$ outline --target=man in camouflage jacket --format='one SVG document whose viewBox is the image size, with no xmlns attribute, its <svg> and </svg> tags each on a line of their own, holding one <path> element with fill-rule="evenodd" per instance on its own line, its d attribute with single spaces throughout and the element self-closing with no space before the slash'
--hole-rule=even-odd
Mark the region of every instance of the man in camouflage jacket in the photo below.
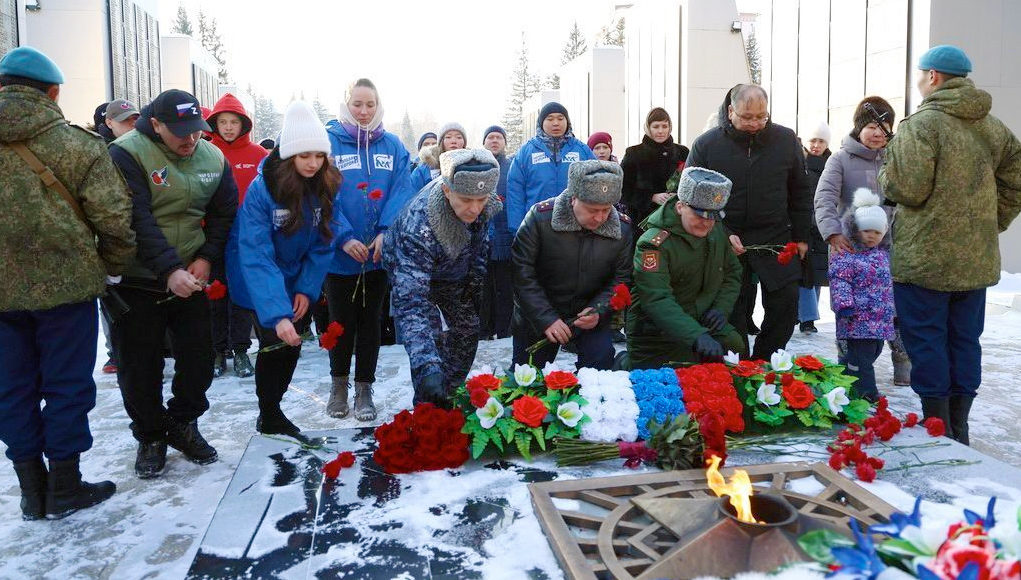
<svg viewBox="0 0 1021 580">
<path fill-rule="evenodd" d="M 463 149 L 446 152 L 440 156 L 440 178 L 409 202 L 386 235 L 383 253 L 384 266 L 390 275 L 395 322 L 409 356 L 414 387 L 414 403 L 427 402 L 447 406 L 449 396 L 466 377 L 477 351 L 479 327 L 479 302 L 486 272 L 489 220 L 503 208 L 495 192 L 500 176 L 500 168 L 492 154 L 484 149 Z"/>
<path fill-rule="evenodd" d="M 125 184 L 113 166 L 101 137 L 67 123 L 57 103 L 62 76 L 54 63 L 36 50 L 25 47 L 10 52 L 0 63 L 0 201 L 4 210 L 0 214 L 0 413 L 0 439 L 7 445 L 6 456 L 14 463 L 21 487 L 24 519 L 56 518 L 107 499 L 114 491 L 113 483 L 90 484 L 80 481 L 79 455 L 92 447 L 87 414 L 95 406 L 96 386 L 92 378 L 95 363 L 98 329 L 96 298 L 104 292 L 107 276 L 119 276 L 134 257 L 135 237 L 130 227 L 131 203 Z M 82 208 L 84 222 L 56 187 L 49 187 L 11 145 L 25 145 Z M 49 458 L 49 474 L 41 456 Z"/>
<path fill-rule="evenodd" d="M 947 435 L 968 444 L 968 414 L 980 383 L 981 351 L 979 340 L 984 324 L 985 288 L 998 283 L 1000 270 L 998 233 L 1005 231 L 1021 209 L 1021 143 L 1001 121 L 989 114 L 993 99 L 966 77 L 972 65 L 961 49 L 946 45 L 932 48 L 919 60 L 919 89 L 924 98 L 917 111 L 903 121 L 887 149 L 886 161 L 878 176 L 886 198 L 898 204 L 894 222 L 892 262 L 895 302 L 905 346 L 912 361 L 911 385 L 920 397 L 925 417 L 940 417 L 947 425 Z"/>
</svg>

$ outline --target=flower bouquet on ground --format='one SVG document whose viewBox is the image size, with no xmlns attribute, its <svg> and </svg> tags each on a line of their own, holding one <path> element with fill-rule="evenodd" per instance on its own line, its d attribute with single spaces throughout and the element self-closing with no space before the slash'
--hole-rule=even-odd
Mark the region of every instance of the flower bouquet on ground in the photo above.
<svg viewBox="0 0 1021 580">
<path fill-rule="evenodd" d="M 579 393 L 579 380 L 573 373 L 556 370 L 544 374 L 531 365 L 516 365 L 513 375 L 501 378 L 489 373 L 476 375 L 468 379 L 454 394 L 453 401 L 464 417 L 463 433 L 469 438 L 472 458 L 479 458 L 487 448 L 493 447 L 502 455 L 515 448 L 526 460 L 531 460 L 531 450 L 533 441 L 544 452 L 547 448 L 546 443 L 555 438 L 578 438 L 581 428 L 590 420 L 581 409 L 588 403 Z"/>
<path fill-rule="evenodd" d="M 378 446 L 372 457 L 387 473 L 396 474 L 461 467 L 468 459 L 468 437 L 461 432 L 465 423 L 463 414 L 456 410 L 448 411 L 427 403 L 421 403 L 411 412 L 405 410 L 397 414 L 392 422 L 381 425 L 374 431 Z"/>
<path fill-rule="evenodd" d="M 714 455 L 719 456 L 723 462 L 727 459 L 725 432 L 740 433 L 745 431 L 744 410 L 733 384 L 733 380 L 727 367 L 720 363 L 707 363 L 678 368 L 675 372 L 683 389 L 684 399 L 689 412 L 695 417 L 705 444 L 704 460 L 708 461 Z"/>
<path fill-rule="evenodd" d="M 833 577 L 855 579 L 882 579 L 915 578 L 926 580 L 1014 580 L 1021 577 L 1021 511 L 1000 522 L 994 512 L 996 497 L 991 497 L 984 515 L 964 509 L 964 520 L 952 523 L 921 517 L 921 498 L 916 499 L 912 514 L 894 513 L 889 523 L 870 526 L 864 533 L 855 519 L 850 522 L 853 539 L 829 530 L 818 530 L 802 535 L 798 541 L 805 553 L 830 570 Z"/>
<path fill-rule="evenodd" d="M 675 372 L 670 367 L 660 369 L 638 370 L 631 371 L 630 378 L 636 401 L 639 408 L 638 425 L 638 434 L 641 439 L 649 439 L 651 435 L 649 428 L 650 422 L 654 420 L 658 423 L 663 424 L 669 419 L 686 412 L 682 390 Z"/>
<path fill-rule="evenodd" d="M 628 371 L 599 371 L 588 367 L 578 370 L 579 393 L 587 402 L 583 410 L 589 420 L 582 424 L 580 435 L 582 439 L 599 442 L 634 441 L 638 438 L 638 419 L 640 412 Z"/>
<path fill-rule="evenodd" d="M 843 373 L 844 367 L 810 355 L 796 358 L 782 349 L 772 355 L 770 361 L 739 361 L 731 352 L 725 360 L 733 377 L 734 385 L 747 410 L 746 419 L 764 428 L 811 428 L 830 429 L 835 422 L 862 423 L 868 415 L 870 403 L 856 396 L 851 386 L 857 378 Z"/>
<path fill-rule="evenodd" d="M 646 427 L 650 434 L 649 439 L 643 442 L 603 442 L 559 439 L 553 444 L 558 466 L 574 466 L 621 458 L 625 460 L 624 467 L 636 468 L 643 464 L 654 464 L 663 470 L 683 470 L 703 467 L 705 445 L 699 424 L 688 414 L 680 414 L 661 423 L 652 418 Z"/>
<path fill-rule="evenodd" d="M 631 305 L 632 299 L 629 288 L 626 284 L 622 283 L 614 286 L 612 295 L 606 303 L 599 303 L 587 313 L 590 314 L 598 314 L 602 315 L 609 311 L 618 312 Z M 526 351 L 531 355 L 550 344 L 549 339 L 545 338 L 528 347 Z M 568 326 L 572 326 L 579 318 L 577 316 L 565 322 Z"/>
</svg>

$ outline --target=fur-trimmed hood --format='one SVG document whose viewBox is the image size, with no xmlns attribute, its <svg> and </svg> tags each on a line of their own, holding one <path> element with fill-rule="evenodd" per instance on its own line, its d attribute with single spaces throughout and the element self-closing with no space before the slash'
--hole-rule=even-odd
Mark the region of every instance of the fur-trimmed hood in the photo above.
<svg viewBox="0 0 1021 580">
<path fill-rule="evenodd" d="M 566 191 L 560 194 L 555 198 L 551 223 L 552 230 L 559 232 L 580 231 L 584 229 L 577 219 L 571 206 L 571 195 Z M 611 207 L 610 214 L 606 222 L 594 231 L 595 234 L 612 239 L 620 239 L 621 233 L 620 217 L 616 209 Z"/>
<path fill-rule="evenodd" d="M 428 223 L 436 239 L 440 244 L 448 257 L 452 260 L 457 258 L 471 240 L 473 228 L 488 228 L 489 221 L 502 210 L 503 205 L 498 195 L 491 194 L 483 212 L 473 224 L 466 224 L 458 218 L 445 196 L 440 182 L 436 182 L 429 191 L 426 208 Z"/>
</svg>

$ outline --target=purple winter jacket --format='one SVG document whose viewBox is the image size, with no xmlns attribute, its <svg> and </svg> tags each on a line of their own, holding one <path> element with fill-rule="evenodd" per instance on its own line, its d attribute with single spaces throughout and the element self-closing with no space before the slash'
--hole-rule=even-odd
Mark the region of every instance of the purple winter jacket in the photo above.
<svg viewBox="0 0 1021 580">
<path fill-rule="evenodd" d="M 853 338 L 890 340 L 894 338 L 894 301 L 888 249 L 882 246 L 869 249 L 855 242 L 855 253 L 844 252 L 831 255 L 829 267 L 830 299 L 833 312 L 837 313 L 836 334 L 837 339 Z"/>
</svg>

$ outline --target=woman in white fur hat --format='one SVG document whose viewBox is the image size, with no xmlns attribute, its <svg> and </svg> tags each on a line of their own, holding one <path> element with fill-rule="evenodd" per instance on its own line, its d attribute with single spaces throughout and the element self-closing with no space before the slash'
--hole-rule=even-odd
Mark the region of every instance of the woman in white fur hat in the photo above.
<svg viewBox="0 0 1021 580">
<path fill-rule="evenodd" d="M 229 237 L 226 255 L 228 285 L 233 302 L 252 312 L 260 347 L 255 366 L 255 381 L 260 413 L 255 427 L 260 433 L 299 436 L 300 430 L 283 413 L 280 404 L 292 377 L 300 352 L 303 334 L 310 328 L 310 305 L 318 300 L 334 252 L 330 243 L 336 234 L 330 229 L 334 195 L 342 180 L 340 173 L 327 159 L 331 149 L 327 133 L 311 106 L 303 102 L 294 102 L 286 110 L 279 142 L 266 159 L 248 190 Z"/>
</svg>

